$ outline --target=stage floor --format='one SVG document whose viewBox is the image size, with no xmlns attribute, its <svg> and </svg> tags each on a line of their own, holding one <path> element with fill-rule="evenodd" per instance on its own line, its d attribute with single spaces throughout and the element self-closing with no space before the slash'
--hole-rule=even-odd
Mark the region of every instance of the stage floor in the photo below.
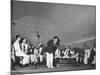
<svg viewBox="0 0 100 75">
<path fill-rule="evenodd" d="M 58 66 L 52 69 L 47 68 L 45 65 L 37 66 L 35 70 L 35 67 L 30 65 L 30 66 L 20 68 L 19 66 L 15 66 L 13 70 L 11 70 L 11 75 L 15 75 L 18 74 L 16 75 L 21 74 L 26 74 L 37 73 L 50 72 L 54 72 L 67 71 L 72 71 L 81 70 L 85 70 L 96 69 L 96 66 L 95 65 L 91 65 L 77 64 L 63 64 L 59 65 L 56 65 Z"/>
</svg>

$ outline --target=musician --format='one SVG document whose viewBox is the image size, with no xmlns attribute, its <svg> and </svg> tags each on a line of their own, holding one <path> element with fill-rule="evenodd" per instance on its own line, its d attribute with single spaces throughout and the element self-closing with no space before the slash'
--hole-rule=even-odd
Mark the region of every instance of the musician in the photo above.
<svg viewBox="0 0 100 75">
<path fill-rule="evenodd" d="M 47 48 L 46 57 L 46 64 L 48 68 L 54 68 L 53 63 L 54 63 L 53 59 L 55 55 L 55 51 L 57 47 L 58 46 L 60 41 L 58 37 L 59 36 L 55 36 L 55 37 L 47 42 L 48 50 Z"/>
<path fill-rule="evenodd" d="M 28 48 L 27 49 L 27 54 L 30 55 L 31 55 L 33 51 L 32 44 L 31 42 L 27 41 Z"/>
<path fill-rule="evenodd" d="M 39 47 L 39 65 L 42 65 L 43 64 L 44 56 L 45 58 L 43 50 L 43 45 L 42 43 Z"/>
<path fill-rule="evenodd" d="M 90 56 L 88 60 L 89 62 L 87 63 L 91 64 L 95 64 L 95 60 L 96 56 L 95 58 L 96 52 L 95 50 L 97 49 L 93 48 L 91 50 Z"/>
<path fill-rule="evenodd" d="M 94 47 L 93 51 L 94 50 L 91 54 L 92 55 L 93 55 L 94 58 L 92 64 L 96 64 L 96 48 Z M 92 54 L 92 53 L 93 53 L 94 54 Z"/>
<path fill-rule="evenodd" d="M 71 59 L 75 59 L 76 61 L 77 63 L 79 59 L 79 56 L 78 58 L 79 53 L 73 49 L 72 50 L 71 55 L 72 53 Z"/>
<path fill-rule="evenodd" d="M 61 58 L 60 54 L 61 54 L 60 50 L 57 46 L 57 48 L 55 52 L 54 64 L 55 68 L 57 65 L 58 62 L 59 64 L 59 59 Z"/>
<path fill-rule="evenodd" d="M 15 64 L 15 53 L 14 48 L 15 47 L 11 46 L 11 68 L 12 66 L 12 69 Z"/>
<path fill-rule="evenodd" d="M 55 59 L 60 58 L 61 58 L 60 53 L 60 51 L 58 47 L 55 52 Z"/>
<path fill-rule="evenodd" d="M 68 48 L 66 48 L 64 52 L 64 54 L 63 58 L 68 58 L 69 60 L 70 56 L 69 58 L 69 53 L 70 49 Z"/>
<path fill-rule="evenodd" d="M 22 43 L 21 47 L 22 45 L 22 51 L 26 54 L 27 54 L 28 48 L 27 40 L 25 39 L 23 39 Z"/>
<path fill-rule="evenodd" d="M 21 50 L 20 43 L 21 39 L 20 35 L 17 35 L 16 38 L 16 40 L 13 45 L 15 52 L 15 56 L 20 57 L 24 57 L 22 58 L 24 59 L 19 62 L 24 65 L 29 63 L 29 56 L 22 52 L 24 51 Z"/>
<path fill-rule="evenodd" d="M 31 64 L 33 64 L 34 62 L 35 67 L 35 69 L 38 62 L 38 60 L 39 54 L 37 46 L 36 48 L 35 46 L 33 54 L 30 55 Z"/>
<path fill-rule="evenodd" d="M 84 60 L 84 64 L 88 64 L 88 60 L 90 57 L 91 50 L 88 48 L 89 49 L 85 49 L 85 53 Z"/>
</svg>

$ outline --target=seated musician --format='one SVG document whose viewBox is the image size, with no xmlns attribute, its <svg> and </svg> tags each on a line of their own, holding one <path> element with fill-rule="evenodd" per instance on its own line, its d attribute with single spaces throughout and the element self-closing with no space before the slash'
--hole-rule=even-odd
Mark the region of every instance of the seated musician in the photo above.
<svg viewBox="0 0 100 75">
<path fill-rule="evenodd" d="M 32 63 L 34 63 L 35 66 L 38 62 L 39 53 L 38 52 L 38 48 L 36 47 L 35 46 L 33 54 L 30 55 L 31 64 Z"/>
<path fill-rule="evenodd" d="M 91 55 L 92 55 L 94 59 L 93 58 L 92 64 L 96 64 L 96 48 L 94 47 L 93 51 L 95 52 L 91 53 Z"/>
<path fill-rule="evenodd" d="M 15 47 L 11 46 L 11 64 L 13 65 L 15 62 L 15 53 L 14 48 Z"/>
<path fill-rule="evenodd" d="M 55 56 L 54 59 L 55 57 L 54 61 L 54 65 L 56 68 L 57 64 L 57 62 L 58 64 L 61 57 L 60 54 L 60 49 L 58 47 L 55 52 Z"/>
<path fill-rule="evenodd" d="M 20 57 L 24 57 L 22 58 L 24 59 L 19 62 L 24 65 L 29 63 L 29 56 L 24 53 L 21 49 L 20 46 L 20 42 L 21 38 L 20 35 L 17 35 L 16 38 L 16 40 L 13 45 L 15 52 L 15 56 Z"/>
<path fill-rule="evenodd" d="M 66 48 L 64 52 L 64 54 L 63 58 L 70 58 L 69 55 L 69 50 L 71 49 L 67 48 Z"/>
<path fill-rule="evenodd" d="M 26 39 L 23 39 L 22 42 L 22 46 L 21 44 L 22 48 L 22 50 L 26 55 L 28 50 L 28 45 Z"/>
<path fill-rule="evenodd" d="M 88 59 L 88 64 L 95 64 L 95 48 L 91 48 L 90 55 L 90 57 Z"/>
<path fill-rule="evenodd" d="M 71 50 L 71 59 L 75 58 L 76 60 L 77 63 L 79 59 L 78 55 L 80 54 L 76 51 L 74 50 L 73 50 Z"/>
<path fill-rule="evenodd" d="M 55 60 L 57 58 L 61 58 L 60 53 L 60 51 L 58 47 L 55 52 Z"/>
</svg>

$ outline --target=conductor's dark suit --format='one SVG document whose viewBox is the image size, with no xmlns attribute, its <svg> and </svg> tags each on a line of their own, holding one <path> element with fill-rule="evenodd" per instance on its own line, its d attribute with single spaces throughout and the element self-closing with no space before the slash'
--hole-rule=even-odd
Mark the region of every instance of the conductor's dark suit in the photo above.
<svg viewBox="0 0 100 75">
<path fill-rule="evenodd" d="M 47 44 L 48 47 L 47 52 L 52 53 L 53 53 L 54 56 L 56 48 L 56 47 L 53 42 L 53 40 L 49 40 Z"/>
</svg>

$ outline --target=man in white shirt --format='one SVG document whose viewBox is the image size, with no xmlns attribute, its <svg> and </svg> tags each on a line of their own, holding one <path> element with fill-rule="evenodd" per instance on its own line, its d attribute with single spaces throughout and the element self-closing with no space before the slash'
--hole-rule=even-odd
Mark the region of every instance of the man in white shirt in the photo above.
<svg viewBox="0 0 100 75">
<path fill-rule="evenodd" d="M 57 58 L 61 58 L 60 54 L 60 50 L 57 48 L 55 52 L 55 60 Z"/>
<path fill-rule="evenodd" d="M 65 48 L 67 49 L 65 50 L 63 58 L 69 58 L 67 59 L 71 58 L 68 56 L 70 48 L 69 50 L 69 48 Z"/>
<path fill-rule="evenodd" d="M 77 63 L 79 59 L 78 55 L 80 54 L 77 52 L 77 51 L 71 50 L 71 59 L 73 59 L 73 57 L 76 61 Z"/>
<path fill-rule="evenodd" d="M 16 37 L 16 40 L 13 45 L 15 52 L 15 56 L 19 57 L 23 57 L 23 60 L 19 62 L 24 65 L 29 63 L 29 56 L 22 52 L 21 48 L 20 47 L 20 43 L 19 43 L 21 39 L 21 38 L 18 34 Z"/>
<path fill-rule="evenodd" d="M 89 49 L 85 49 L 85 53 L 84 60 L 84 64 L 88 64 L 88 60 L 90 56 L 91 50 Z"/>
</svg>

